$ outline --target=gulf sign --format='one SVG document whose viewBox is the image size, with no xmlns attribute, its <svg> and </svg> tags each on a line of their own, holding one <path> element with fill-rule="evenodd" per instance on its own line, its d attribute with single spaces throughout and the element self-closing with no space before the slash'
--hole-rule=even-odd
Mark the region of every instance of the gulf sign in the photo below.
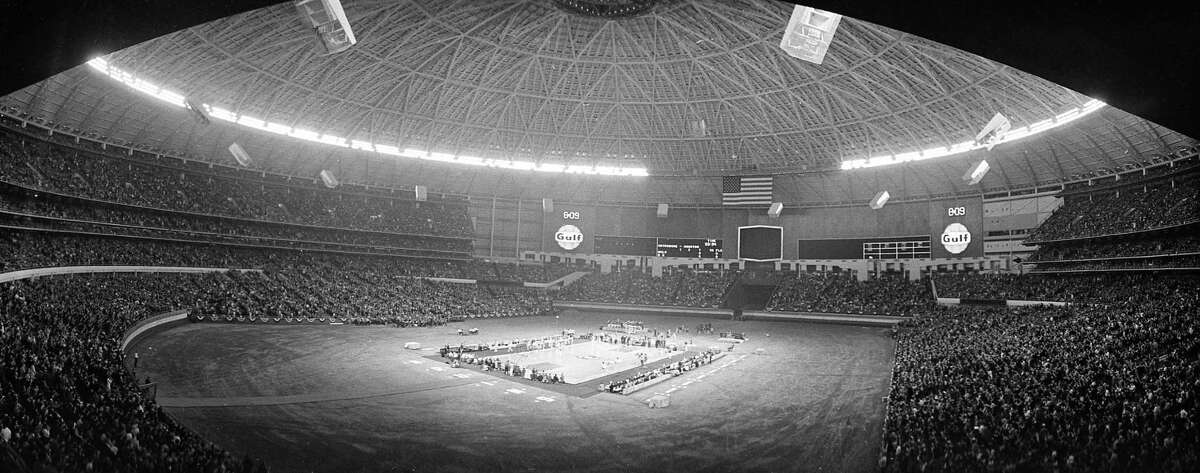
<svg viewBox="0 0 1200 473">
<path fill-rule="evenodd" d="M 984 222 L 981 196 L 964 198 L 935 201 L 930 201 L 929 216 L 929 230 L 931 238 L 931 257 L 936 258 L 983 257 Z"/>
<path fill-rule="evenodd" d="M 950 253 L 956 255 L 963 253 L 969 246 L 972 236 L 967 227 L 960 223 L 952 223 L 943 230 L 940 239 L 942 246 Z"/>
<path fill-rule="evenodd" d="M 562 249 L 569 251 L 576 249 L 583 243 L 584 236 L 581 230 L 574 225 L 567 224 L 560 227 L 554 234 L 554 241 Z"/>
</svg>

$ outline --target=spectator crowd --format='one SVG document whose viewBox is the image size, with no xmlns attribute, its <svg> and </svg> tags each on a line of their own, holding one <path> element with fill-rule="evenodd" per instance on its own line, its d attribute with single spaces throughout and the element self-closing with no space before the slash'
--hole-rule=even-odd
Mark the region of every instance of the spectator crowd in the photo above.
<svg viewBox="0 0 1200 473">
<path fill-rule="evenodd" d="M 387 257 L 369 254 L 352 254 L 330 251 L 301 251 L 291 248 L 248 247 L 239 245 L 185 242 L 180 240 L 133 238 L 76 233 L 63 230 L 41 231 L 0 225 L 0 273 L 25 269 L 60 266 L 97 265 L 135 265 L 265 269 L 315 266 L 346 270 L 376 271 L 405 276 L 451 278 L 513 283 L 521 281 L 547 282 L 575 271 L 574 267 L 566 265 L 525 263 L 520 265 L 479 260 L 445 260 Z M 496 295 L 505 290 L 495 288 Z"/>
<path fill-rule="evenodd" d="M 1200 172 L 1194 165 L 1185 169 L 1132 185 L 1109 187 L 1089 192 L 1074 192 L 1064 197 L 1064 203 L 1030 235 L 1028 242 L 1039 243 L 1045 241 L 1075 239 L 1149 230 L 1200 221 L 1200 186 L 1196 185 Z"/>
<path fill-rule="evenodd" d="M 22 190 L 15 191 L 0 182 L 0 223 L 12 225 L 120 235 L 235 243 L 265 246 L 280 246 L 405 255 L 409 254 L 465 258 L 469 256 L 471 240 L 463 238 L 439 238 L 416 235 L 361 231 L 287 224 L 173 212 L 148 211 L 134 206 L 97 205 L 92 201 L 66 197 L 61 198 Z"/>
<path fill-rule="evenodd" d="M 1074 274 L 955 274 L 937 274 L 933 280 L 940 297 L 972 299 L 1046 301 L 1086 303 L 1106 298 L 1115 286 L 1138 284 L 1146 276 L 1134 273 L 1111 273 L 1097 272 Z M 1169 281 L 1181 276 L 1159 275 L 1159 279 Z"/>
<path fill-rule="evenodd" d="M 1141 274 L 1103 280 L 1075 279 L 1074 285 L 1100 284 L 1087 305 L 1001 309 L 958 308 L 930 311 L 903 325 L 897 335 L 897 351 L 885 425 L 883 456 L 884 471 L 958 472 L 962 471 L 1033 472 L 1191 472 L 1200 466 L 1200 428 L 1197 424 L 1197 395 L 1200 391 L 1200 339 L 1197 335 L 1200 294 L 1196 293 L 1197 276 L 1173 277 Z"/>
<path fill-rule="evenodd" d="M 132 324 L 150 315 L 185 305 L 192 295 L 187 289 L 204 276 L 186 275 L 126 275 L 51 277 L 0 284 L 0 471 L 17 473 L 26 472 L 266 472 L 265 466 L 247 458 L 239 460 L 170 420 L 153 401 L 142 396 L 136 378 L 124 368 L 119 339 Z"/>
<path fill-rule="evenodd" d="M 542 290 L 440 282 L 387 273 L 337 269 L 315 266 L 263 272 L 232 272 L 216 274 L 204 282 L 206 286 L 197 299 L 192 316 L 199 320 L 235 322 L 278 323 L 311 321 L 391 325 L 399 327 L 441 325 L 451 320 L 542 315 L 552 311 L 551 299 Z"/>
<path fill-rule="evenodd" d="M 0 129 L 0 181 L 26 189 L 48 191 L 89 200 L 94 207 L 106 202 L 130 205 L 143 208 L 265 221 L 406 234 L 470 237 L 472 232 L 466 201 L 447 198 L 422 202 L 367 190 L 353 192 L 325 189 L 310 180 L 293 180 L 263 173 L 244 173 L 237 175 L 168 158 L 157 159 L 123 155 L 68 142 L 55 141 L 53 137 L 35 137 L 5 126 Z"/>
<path fill-rule="evenodd" d="M 559 297 L 564 300 L 609 303 L 713 308 L 721 305 L 726 291 L 739 275 L 735 272 L 702 272 L 682 271 L 658 277 L 638 271 L 629 270 L 604 274 L 592 273 L 564 288 Z"/>
<path fill-rule="evenodd" d="M 1136 237 L 1091 241 L 1087 241 L 1086 244 L 1072 243 L 1042 244 L 1027 261 L 1042 264 L 1076 260 L 1147 257 L 1200 253 L 1200 236 L 1195 234 L 1196 228 L 1189 228 L 1187 233 L 1182 234 L 1174 233 L 1163 235 L 1140 235 Z"/>
<path fill-rule="evenodd" d="M 929 309 L 934 303 L 927 281 L 910 281 L 903 277 L 882 275 L 859 282 L 850 272 L 802 273 L 779 274 L 777 286 L 768 303 L 767 309 L 773 311 L 806 312 L 906 316 L 911 316 Z"/>
</svg>

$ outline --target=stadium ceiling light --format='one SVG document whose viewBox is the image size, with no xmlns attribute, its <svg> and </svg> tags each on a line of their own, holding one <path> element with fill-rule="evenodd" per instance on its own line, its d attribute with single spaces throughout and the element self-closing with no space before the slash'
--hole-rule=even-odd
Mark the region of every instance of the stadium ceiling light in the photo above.
<svg viewBox="0 0 1200 473">
<path fill-rule="evenodd" d="M 373 143 L 368 141 L 350 139 L 267 121 L 253 116 L 238 114 L 219 106 L 207 104 L 200 104 L 209 117 L 257 130 L 316 143 L 404 158 L 442 162 L 454 164 L 535 172 L 614 176 L 645 177 L 649 175 L 646 168 L 618 167 L 595 165 L 567 165 L 551 163 L 537 163 L 526 161 L 517 161 L 435 152 L 411 148 L 400 149 L 396 146 Z M 186 97 L 173 91 L 164 90 L 155 84 L 138 78 L 100 58 L 95 58 L 87 62 L 90 67 L 135 90 L 177 107 L 187 108 Z"/>
<path fill-rule="evenodd" d="M 988 143 L 977 143 L 973 141 L 966 141 L 949 147 L 933 148 L 921 151 L 842 161 L 841 170 L 849 170 L 899 164 L 909 162 L 950 156 L 988 147 Z M 1077 120 L 1094 112 L 1104 107 L 1105 103 L 1099 100 L 1092 99 L 1080 107 L 1074 108 L 1055 117 L 1037 122 L 1027 126 L 1010 130 L 999 139 L 990 143 L 993 145 L 1015 141 L 1047 131 Z"/>
</svg>

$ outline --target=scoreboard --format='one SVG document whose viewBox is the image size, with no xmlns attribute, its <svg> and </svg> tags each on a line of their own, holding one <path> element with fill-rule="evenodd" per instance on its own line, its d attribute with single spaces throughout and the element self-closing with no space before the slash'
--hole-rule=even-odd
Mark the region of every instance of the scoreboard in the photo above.
<svg viewBox="0 0 1200 473">
<path fill-rule="evenodd" d="M 605 236 L 597 235 L 595 239 L 595 247 L 596 253 L 634 256 L 647 256 L 693 258 L 707 258 L 712 259 L 721 258 L 723 254 L 723 243 L 722 239 L 700 238 L 668 238 L 613 236 Z"/>
<path fill-rule="evenodd" d="M 983 257 L 984 233 L 982 197 L 974 197 L 930 202 L 930 227 L 932 258 Z"/>
<path fill-rule="evenodd" d="M 665 257 L 706 258 L 714 259 L 723 257 L 723 245 L 721 240 L 717 239 L 675 238 L 658 238 L 656 246 L 656 256 Z"/>
<path fill-rule="evenodd" d="M 595 252 L 599 254 L 603 254 L 637 256 L 651 256 L 655 254 L 655 251 L 657 239 L 652 237 L 629 237 L 607 236 L 596 235 L 595 240 Z"/>
</svg>

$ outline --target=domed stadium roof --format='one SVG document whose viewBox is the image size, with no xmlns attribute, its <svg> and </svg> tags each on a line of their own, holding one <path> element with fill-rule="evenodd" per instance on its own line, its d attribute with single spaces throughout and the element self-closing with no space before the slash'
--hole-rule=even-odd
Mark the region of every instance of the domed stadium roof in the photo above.
<svg viewBox="0 0 1200 473">
<path fill-rule="evenodd" d="M 843 161 L 919 151 L 970 141 L 996 111 L 1007 116 L 1018 129 L 1084 106 L 1091 98 L 983 57 L 869 22 L 844 17 L 821 65 L 790 57 L 778 47 L 794 5 L 766 0 L 647 1 L 643 0 L 349 1 L 342 2 L 359 43 L 344 52 L 327 56 L 289 1 L 179 31 L 106 56 L 108 63 L 189 98 L 269 122 L 350 139 L 451 154 L 574 165 L 646 168 L 651 177 L 701 177 L 740 173 L 809 173 L 838 169 Z M 224 123 L 198 125 L 187 113 L 153 104 L 99 73 L 80 67 L 10 96 L 7 100 L 82 130 L 215 160 L 226 160 L 225 147 L 239 141 L 266 169 L 306 176 L 333 167 L 350 181 L 384 185 L 416 176 L 434 181 L 449 164 L 379 165 L 382 157 L 322 147 Z M 1018 187 L 1060 179 L 1099 167 L 1117 167 L 1145 155 L 1195 144 L 1190 138 L 1109 107 L 1082 123 L 1000 147 L 1014 162 L 994 164 L 1005 175 L 995 187 Z M 962 175 L 956 169 L 923 183 L 931 194 L 955 190 L 933 181 Z M 462 184 L 452 191 L 473 192 L 482 184 Z"/>
</svg>

